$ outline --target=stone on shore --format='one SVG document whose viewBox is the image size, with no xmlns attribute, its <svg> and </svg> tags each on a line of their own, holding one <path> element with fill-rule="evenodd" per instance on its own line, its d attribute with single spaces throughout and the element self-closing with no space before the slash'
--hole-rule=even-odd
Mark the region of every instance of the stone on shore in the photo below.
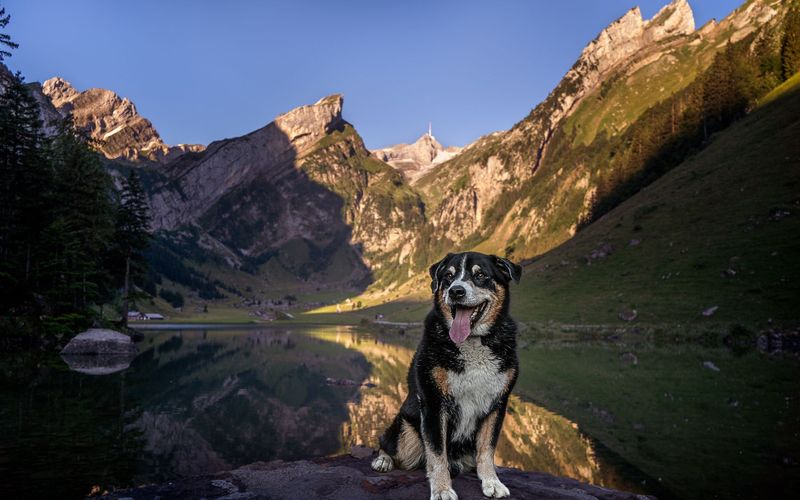
<svg viewBox="0 0 800 500">
<path fill-rule="evenodd" d="M 386 500 L 427 499 L 431 495 L 424 471 L 394 471 L 382 474 L 371 470 L 369 457 L 360 458 L 344 455 L 335 457 L 289 462 L 278 460 L 267 463 L 259 462 L 213 475 L 181 479 L 158 485 L 143 486 L 129 490 L 113 492 L 105 498 L 114 499 L 170 498 L 175 499 L 203 498 L 252 499 L 260 498 L 277 499 L 298 499 L 313 498 L 333 500 Z M 537 472 L 528 472 L 507 468 L 498 468 L 498 476 L 511 491 L 511 498 L 520 499 L 645 500 L 652 497 L 609 489 Z M 453 487 L 461 500 L 483 500 L 480 483 L 474 472 L 458 475 L 454 480 Z"/>
</svg>

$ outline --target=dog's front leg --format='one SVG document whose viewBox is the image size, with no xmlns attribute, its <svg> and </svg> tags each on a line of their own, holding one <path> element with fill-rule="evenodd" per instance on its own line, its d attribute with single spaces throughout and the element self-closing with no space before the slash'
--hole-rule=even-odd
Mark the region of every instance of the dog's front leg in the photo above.
<svg viewBox="0 0 800 500">
<path fill-rule="evenodd" d="M 476 463 L 477 475 L 481 481 L 482 491 L 485 496 L 492 498 L 501 498 L 509 496 L 509 490 L 498 478 L 495 470 L 494 457 L 495 449 L 505 411 L 505 404 L 501 404 L 499 408 L 491 412 L 483 421 L 477 435 L 476 444 Z"/>
<path fill-rule="evenodd" d="M 457 495 L 452 486 L 447 455 L 447 426 L 446 411 L 438 404 L 436 409 L 425 408 L 430 405 L 423 405 L 421 423 L 426 460 L 426 471 L 431 490 L 431 500 L 457 500 Z"/>
</svg>

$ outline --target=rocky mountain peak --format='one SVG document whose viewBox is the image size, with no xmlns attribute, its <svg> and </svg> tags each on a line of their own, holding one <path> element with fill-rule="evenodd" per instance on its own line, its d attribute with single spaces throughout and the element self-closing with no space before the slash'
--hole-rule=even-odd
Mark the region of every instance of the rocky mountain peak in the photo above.
<svg viewBox="0 0 800 500">
<path fill-rule="evenodd" d="M 79 93 L 69 82 L 59 77 L 54 77 L 44 82 L 42 89 L 44 93 L 48 96 L 55 107 L 60 108 L 77 97 Z"/>
<path fill-rule="evenodd" d="M 644 24 L 639 7 L 635 7 L 601 31 L 596 38 L 584 48 L 576 65 L 576 69 L 582 66 L 593 69 L 596 73 L 603 73 L 623 59 L 628 57 L 640 48 L 642 35 L 644 31 Z"/>
<path fill-rule="evenodd" d="M 446 148 L 436 140 L 432 133 L 425 133 L 412 144 L 400 144 L 372 151 L 373 156 L 387 163 L 399 171 L 410 181 L 414 181 L 435 166 L 454 157 L 460 152 L 462 148 L 454 147 Z"/>
<path fill-rule="evenodd" d="M 695 32 L 695 23 L 692 9 L 686 0 L 673 0 L 671 3 L 660 9 L 652 19 L 644 22 L 646 42 L 650 43 L 662 40 L 677 35 L 687 35 Z"/>
<path fill-rule="evenodd" d="M 63 117 L 71 116 L 76 127 L 85 131 L 97 142 L 99 151 L 109 158 L 123 158 L 131 160 L 147 159 L 163 162 L 170 161 L 188 151 L 196 151 L 204 148 L 198 145 L 181 145 L 173 148 L 165 144 L 150 121 L 140 115 L 133 102 L 126 98 L 122 98 L 110 90 L 94 88 L 81 92 L 63 78 L 55 77 L 44 82 L 41 90 Z"/>
<path fill-rule="evenodd" d="M 579 58 L 542 105 L 534 109 L 529 117 L 512 129 L 509 139 L 516 140 L 520 134 L 540 135 L 543 139 L 537 149 L 544 154 L 547 143 L 556 125 L 571 112 L 580 101 L 598 87 L 611 73 L 641 57 L 647 52 L 658 50 L 658 42 L 666 42 L 673 37 L 689 35 L 695 31 L 693 14 L 686 0 L 673 0 L 649 20 L 643 20 L 639 7 L 634 7 L 601 31 L 583 50 Z M 528 171 L 536 171 L 541 160 L 541 156 Z"/>
<path fill-rule="evenodd" d="M 307 146 L 314 144 L 326 134 L 342 127 L 343 121 L 341 114 L 343 105 L 343 96 L 339 94 L 334 94 L 323 98 L 311 105 L 302 106 L 280 115 L 275 119 L 274 123 L 281 131 L 285 133 L 292 145 L 300 152 Z"/>
<path fill-rule="evenodd" d="M 98 142 L 100 151 L 109 158 L 123 157 L 133 159 L 142 152 L 167 151 L 168 149 L 149 120 L 140 116 L 130 100 L 121 98 L 115 93 L 109 90 L 95 88 L 80 92 L 64 79 L 57 77 L 44 82 L 43 91 L 63 116 L 71 115 L 75 125 L 89 133 L 90 137 Z"/>
<path fill-rule="evenodd" d="M 396 154 L 401 150 L 404 152 L 406 157 L 410 157 L 419 161 L 431 163 L 439 153 L 445 150 L 444 146 L 438 142 L 432 134 L 426 133 L 419 137 L 414 143 L 407 145 L 392 146 L 381 151 L 385 152 L 384 156 L 389 158 L 403 156 Z M 392 153 L 392 148 L 395 148 Z M 404 148 L 401 146 L 408 146 Z"/>
<path fill-rule="evenodd" d="M 778 13 L 781 4 L 776 2 L 770 2 L 767 0 L 754 0 L 741 6 L 719 23 L 717 29 L 722 32 L 728 32 L 730 42 L 734 43 L 744 38 L 754 31 L 755 27 L 771 21 Z"/>
<path fill-rule="evenodd" d="M 600 76 L 648 45 L 676 35 L 687 35 L 693 33 L 695 29 L 694 17 L 691 8 L 686 0 L 674 0 L 664 7 L 650 20 L 643 20 L 639 7 L 635 7 L 601 31 L 596 38 L 585 47 L 574 69 L 584 67 L 586 73 L 595 72 Z"/>
<path fill-rule="evenodd" d="M 445 150 L 444 146 L 436 140 L 432 134 L 424 134 L 411 146 L 420 151 L 428 161 L 433 162 L 437 155 L 441 152 Z"/>
</svg>

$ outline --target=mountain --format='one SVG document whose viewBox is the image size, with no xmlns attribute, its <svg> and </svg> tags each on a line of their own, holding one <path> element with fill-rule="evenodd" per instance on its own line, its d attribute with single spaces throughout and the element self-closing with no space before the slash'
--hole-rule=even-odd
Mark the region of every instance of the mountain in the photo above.
<svg viewBox="0 0 800 500">
<path fill-rule="evenodd" d="M 691 9 L 685 0 L 674 0 L 649 20 L 643 20 L 639 8 L 634 8 L 603 30 L 587 45 L 574 65 L 546 99 L 509 130 L 481 138 L 454 158 L 421 177 L 415 184 L 423 196 L 429 220 L 437 233 L 448 236 L 432 254 L 440 254 L 447 248 L 472 247 L 524 259 L 543 253 L 572 237 L 590 210 L 598 185 L 608 172 L 607 148 L 618 148 L 624 133 L 650 108 L 685 88 L 710 65 L 714 58 L 728 43 L 737 42 L 775 25 L 786 6 L 777 1 L 753 0 L 735 11 L 724 20 L 695 30 Z"/>
<path fill-rule="evenodd" d="M 731 113 L 732 125 L 706 130 L 716 115 L 707 113 L 721 95 L 735 95 L 747 78 L 729 71 L 752 71 L 764 61 L 752 61 L 758 52 L 775 50 L 786 10 L 785 3 L 750 1 L 718 23 L 713 21 L 691 34 L 673 38 L 621 63 L 599 86 L 580 101 L 555 128 L 540 153 L 540 142 L 523 148 L 513 134 L 541 122 L 544 104 L 564 101 L 555 93 L 514 128 L 482 139 L 417 182 L 430 215 L 438 203 L 441 211 L 428 216 L 448 235 L 473 222 L 478 230 L 459 234 L 464 246 L 513 255 L 527 263 L 524 277 L 515 298 L 514 317 L 527 323 L 555 321 L 568 324 L 613 324 L 630 320 L 647 323 L 739 322 L 755 325 L 796 321 L 797 241 L 794 214 L 799 203 L 793 189 L 798 184 L 796 128 L 800 109 L 798 74 L 768 94 Z M 421 306 L 383 310 L 394 321 L 411 321 L 422 316 L 428 306 L 424 275 L 403 289 L 419 298 Z M 615 202 L 596 215 L 597 201 L 632 183 L 635 189 L 622 189 Z M 767 90 L 781 81 L 762 75 Z M 368 305 L 379 305 L 384 297 L 377 295 Z M 494 194 L 485 188 L 496 178 Z M 506 172 L 518 165 L 518 177 Z M 451 202 L 455 194 L 468 202 Z"/>
<path fill-rule="evenodd" d="M 400 144 L 372 151 L 373 156 L 387 163 L 402 173 L 407 180 L 412 183 L 436 166 L 455 157 L 463 148 L 452 146 L 446 148 L 439 143 L 431 133 L 426 133 L 412 144 Z"/>
<path fill-rule="evenodd" d="M 31 94 L 39 105 L 40 113 L 40 117 L 46 134 L 51 135 L 55 134 L 58 123 L 62 118 L 49 99 L 42 91 L 41 85 L 35 82 L 26 85 Z M 4 93 L 9 84 L 15 76 L 4 64 L 0 62 L 0 94 Z"/>
<path fill-rule="evenodd" d="M 695 118 L 699 103 L 690 99 L 716 57 L 732 45 L 754 47 L 775 31 L 787 9 L 785 2 L 751 0 L 718 23 L 713 21 L 696 30 L 691 9 L 685 0 L 674 0 L 647 21 L 635 7 L 600 32 L 583 50 L 575 63 L 547 98 L 511 129 L 486 135 L 463 149 L 442 147 L 430 133 L 411 143 L 369 152 L 355 128 L 342 118 L 343 97 L 335 94 L 282 115 L 246 136 L 212 142 L 207 148 L 169 148 L 130 102 L 107 90 L 93 89 L 80 93 L 59 77 L 46 82 L 42 90 L 61 113 L 71 112 L 76 124 L 103 142 L 99 150 L 113 160 L 108 166 L 118 174 L 137 167 L 150 196 L 157 238 L 151 261 L 158 272 L 187 288 L 222 289 L 241 294 L 241 288 L 260 287 L 259 293 L 295 287 L 363 289 L 372 284 L 368 301 L 380 303 L 422 290 L 426 266 L 448 251 L 472 248 L 521 260 L 530 259 L 557 247 L 618 202 L 664 173 L 692 149 L 685 145 L 673 152 L 669 166 L 647 167 L 657 158 L 644 156 L 676 139 L 676 126 Z M 654 133 L 664 116 L 672 116 L 672 131 Z M 626 186 L 630 189 L 621 195 L 614 190 Z M 690 147 L 704 148 L 706 139 Z M 220 296 L 209 291 L 204 298 Z"/>
<path fill-rule="evenodd" d="M 331 95 L 311 105 L 301 107 L 279 116 L 266 126 L 242 137 L 213 142 L 203 151 L 189 153 L 164 165 L 147 167 L 144 171 L 149 185 L 154 228 L 166 239 L 181 247 L 200 249 L 224 258 L 224 264 L 260 276 L 273 286 L 312 281 L 317 286 L 355 286 L 368 283 L 373 273 L 380 273 L 383 262 L 392 261 L 386 255 L 395 254 L 407 259 L 406 242 L 414 239 L 414 229 L 423 222 L 423 208 L 419 197 L 393 168 L 371 156 L 357 132 L 341 115 L 343 100 L 342 95 Z"/>
<path fill-rule="evenodd" d="M 120 158 L 131 160 L 147 159 L 163 162 L 171 160 L 188 151 L 199 151 L 203 149 L 202 145 L 180 145 L 170 147 L 164 143 L 150 121 L 140 115 L 135 106 L 129 99 L 120 97 L 112 91 L 95 88 L 80 92 L 62 78 L 56 77 L 45 81 L 40 90 L 50 101 L 63 118 L 70 114 L 73 121 L 78 128 L 88 133 L 89 137 L 97 142 L 99 150 L 109 159 Z"/>
</svg>

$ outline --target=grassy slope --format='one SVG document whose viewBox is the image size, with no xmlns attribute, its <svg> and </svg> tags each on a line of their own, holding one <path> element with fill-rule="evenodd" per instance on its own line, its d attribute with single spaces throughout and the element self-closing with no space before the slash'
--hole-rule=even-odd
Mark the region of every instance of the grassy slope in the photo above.
<svg viewBox="0 0 800 500">
<path fill-rule="evenodd" d="M 708 147 L 574 237 L 527 267 L 521 284 L 514 290 L 513 315 L 523 322 L 547 322 L 607 324 L 622 323 L 617 316 L 622 309 L 633 308 L 638 311 L 637 323 L 688 323 L 737 322 L 755 326 L 771 318 L 778 321 L 798 321 L 800 282 L 800 192 L 800 103 L 800 77 L 776 90 L 776 96 L 736 125 L 712 138 Z M 364 299 L 366 305 L 375 306 L 359 314 L 366 318 L 380 311 L 393 321 L 421 321 L 429 304 L 423 294 L 417 294 L 398 304 L 381 304 L 383 298 Z M 588 262 L 587 257 L 604 242 L 614 247 L 611 256 Z M 772 221 L 769 214 L 778 210 L 787 210 L 791 215 Z M 704 318 L 700 311 L 715 306 L 720 307 L 712 317 Z M 730 268 L 736 271 L 736 276 L 723 278 L 720 273 Z M 414 289 L 425 290 L 424 280 L 416 280 Z M 632 239 L 641 241 L 638 246 L 628 246 Z"/>
<path fill-rule="evenodd" d="M 619 311 L 626 307 L 638 309 L 640 322 L 683 322 L 700 320 L 702 309 L 719 306 L 713 320 L 761 323 L 769 319 L 797 320 L 800 285 L 800 240 L 800 192 L 800 80 L 795 79 L 791 89 L 781 88 L 782 95 L 716 137 L 709 147 L 618 207 L 597 222 L 529 267 L 516 296 L 515 314 L 520 320 L 600 323 L 615 322 Z M 603 243 L 612 244 L 613 255 L 587 263 L 587 256 Z M 769 216 L 776 211 L 789 211 L 790 215 L 775 221 Z M 720 273 L 731 267 L 737 275 L 723 279 Z M 637 247 L 628 245 L 633 238 L 641 241 Z"/>
<path fill-rule="evenodd" d="M 638 117 L 655 103 L 684 88 L 692 82 L 711 62 L 715 53 L 715 48 L 710 42 L 693 45 L 686 43 L 676 49 L 662 52 L 659 58 L 627 75 L 623 75 L 603 84 L 601 90 L 583 101 L 574 112 L 565 120 L 564 127 L 569 134 L 575 134 L 575 143 L 590 144 L 600 132 L 609 136 L 617 134 L 636 121 Z"/>
</svg>

